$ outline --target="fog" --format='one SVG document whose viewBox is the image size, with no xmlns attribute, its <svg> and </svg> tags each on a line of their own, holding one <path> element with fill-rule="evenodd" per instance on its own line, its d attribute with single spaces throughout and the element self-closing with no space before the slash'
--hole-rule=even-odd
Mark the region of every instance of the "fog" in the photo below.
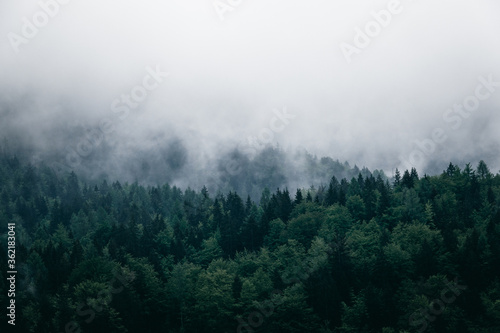
<svg viewBox="0 0 500 333">
<path fill-rule="evenodd" d="M 494 173 L 500 169 L 499 125 L 500 81 L 500 2 L 493 0 L 461 1 L 357 1 L 239 0 L 97 1 L 25 1 L 4 0 L 0 5 L 0 135 L 9 149 L 35 163 L 41 162 L 98 177 L 122 178 L 126 180 L 172 181 L 182 185 L 199 186 L 220 169 L 219 161 L 236 149 L 250 160 L 266 145 L 278 146 L 290 156 L 289 162 L 294 163 L 293 152 L 304 149 L 317 156 L 327 156 L 355 165 L 384 170 L 389 177 L 396 168 L 416 167 L 420 173 L 440 173 L 450 161 L 461 164 L 485 160 Z M 225 162 L 225 172 L 232 174 L 232 166 Z"/>
</svg>

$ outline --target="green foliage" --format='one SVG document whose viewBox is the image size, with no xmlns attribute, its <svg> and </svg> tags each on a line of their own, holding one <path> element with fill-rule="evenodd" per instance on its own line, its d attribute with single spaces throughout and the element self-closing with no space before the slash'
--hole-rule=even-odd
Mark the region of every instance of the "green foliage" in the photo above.
<svg viewBox="0 0 500 333">
<path fill-rule="evenodd" d="M 361 196 L 356 194 L 348 197 L 346 205 L 349 210 L 350 214 L 357 220 L 360 221 L 364 219 L 365 213 L 365 204 Z"/>
<path fill-rule="evenodd" d="M 208 332 L 216 332 L 222 327 L 226 329 L 231 327 L 230 323 L 234 314 L 232 309 L 235 302 L 233 297 L 232 286 L 234 278 L 234 274 L 228 269 L 228 265 L 220 261 L 213 261 L 206 271 L 201 272 L 197 282 L 195 294 L 196 300 L 195 311 L 200 324 L 203 331 Z"/>
<path fill-rule="evenodd" d="M 397 172 L 392 187 L 381 171 L 372 173 L 333 160 L 300 155 L 317 179 L 329 179 L 328 185 L 297 190 L 293 199 L 287 189 L 263 190 L 248 180 L 249 197 L 244 200 L 234 191 L 211 197 L 207 188 L 182 190 L 168 184 L 153 187 L 127 183 L 85 182 L 75 173 L 59 176 L 49 168 L 22 164 L 16 158 L 0 157 L 0 223 L 16 222 L 16 256 L 20 280 L 15 294 L 19 304 L 20 332 L 62 332 L 74 324 L 84 332 L 232 332 L 408 332 L 425 326 L 428 332 L 495 332 L 500 330 L 500 175 L 494 175 L 482 160 L 475 171 L 470 164 L 462 169 L 452 163 L 441 175 L 420 177 L 415 170 Z M 246 161 L 245 168 L 262 168 L 257 181 L 279 186 L 284 182 L 282 156 L 274 156 L 271 148 L 254 161 Z M 430 306 L 443 297 L 443 291 L 455 278 L 467 287 L 429 320 Z M 6 302 L 7 278 L 5 270 L 0 273 L 0 302 Z M 0 266 L 7 267 L 5 247 L 0 248 Z M 7 242 L 5 229 L 0 235 L 1 245 Z M 453 299 L 449 291 L 444 293 L 448 300 Z M 251 201 L 261 195 L 259 203 Z"/>
<path fill-rule="evenodd" d="M 377 254 L 379 253 L 381 246 L 381 237 L 382 233 L 378 224 L 373 220 L 367 223 L 357 224 L 351 229 L 347 235 L 346 244 L 353 267 L 353 269 L 357 277 L 364 280 L 375 270 L 375 266 L 377 259 Z"/>
<path fill-rule="evenodd" d="M 284 244 L 287 239 L 286 227 L 285 223 L 278 218 L 273 220 L 269 223 L 269 230 L 268 234 L 264 238 L 264 246 L 265 246 L 272 250 L 276 249 L 280 245 Z"/>
</svg>

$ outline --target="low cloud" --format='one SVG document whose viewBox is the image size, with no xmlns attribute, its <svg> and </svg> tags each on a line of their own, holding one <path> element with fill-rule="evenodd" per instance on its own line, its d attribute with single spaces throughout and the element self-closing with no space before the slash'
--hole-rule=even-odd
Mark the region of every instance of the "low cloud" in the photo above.
<svg viewBox="0 0 500 333">
<path fill-rule="evenodd" d="M 299 0 L 268 2 L 260 0 L 240 4 L 222 20 L 210 1 L 151 1 L 146 4 L 132 1 L 71 1 L 41 0 L 42 4 L 5 1 L 0 6 L 0 131 L 2 138 L 7 138 L 12 151 L 34 162 L 58 163 L 92 177 L 112 177 L 149 182 L 173 181 L 186 186 L 195 186 L 220 176 L 220 163 L 237 150 L 241 160 L 256 158 L 248 150 L 248 137 L 273 134 L 266 144 L 279 145 L 294 163 L 293 152 L 303 148 L 314 154 L 384 171 L 390 176 L 395 168 L 413 165 L 422 173 L 440 173 L 451 160 L 456 163 L 486 161 L 494 172 L 500 169 L 498 126 L 500 120 L 496 111 L 500 105 L 500 89 L 486 99 L 455 130 L 443 117 L 447 110 L 474 93 L 480 76 L 500 81 L 498 32 L 500 28 L 500 8 L 494 0 L 442 2 L 400 1 L 401 10 L 381 32 L 348 63 L 339 45 L 352 42 L 358 28 L 373 20 L 373 13 L 387 9 L 389 1 L 363 1 L 354 5 L 347 1 L 305 3 Z M 436 128 L 442 128 L 448 137 L 419 163 L 409 157 L 426 140 L 431 139 Z M 146 68 L 158 68 L 170 74 L 154 89 L 145 89 L 147 97 L 141 97 Z M 284 106 L 295 118 L 281 131 L 273 131 L 269 123 Z M 127 116 L 112 109 L 123 94 L 136 94 L 137 106 L 128 106 Z M 13 33 L 29 41 L 13 47 Z M 51 16 L 45 8 L 55 3 L 59 4 L 57 13 Z M 25 35 L 31 23 L 39 31 L 28 39 Z M 111 123 L 114 131 L 106 133 L 103 126 Z M 43 11 L 49 19 L 43 24 Z M 305 182 L 312 179 L 297 177 Z"/>
</svg>

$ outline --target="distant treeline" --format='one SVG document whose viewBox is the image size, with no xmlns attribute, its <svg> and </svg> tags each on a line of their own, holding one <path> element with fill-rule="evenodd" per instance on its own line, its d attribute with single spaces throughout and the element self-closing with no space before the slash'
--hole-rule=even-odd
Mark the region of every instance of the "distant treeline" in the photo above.
<svg viewBox="0 0 500 333">
<path fill-rule="evenodd" d="M 117 153 L 118 148 L 106 140 L 96 149 L 91 152 L 80 151 L 81 155 L 74 149 L 69 152 L 63 149 L 51 151 L 42 151 L 22 142 L 18 139 L 9 140 L 5 137 L 0 143 L 0 154 L 11 156 L 15 154 L 23 165 L 29 162 L 38 167 L 46 164 L 60 175 L 76 172 L 81 180 L 102 182 L 103 181 L 137 182 L 142 185 L 175 184 L 184 188 L 201 188 L 205 185 L 212 194 L 234 192 L 245 198 L 249 195 L 254 202 L 259 200 L 263 189 L 288 188 L 292 190 L 306 186 L 327 186 L 332 175 L 339 179 L 356 177 L 361 173 L 364 177 L 380 175 L 385 181 L 386 177 L 382 170 L 370 170 L 365 167 L 352 166 L 347 162 L 341 162 L 330 157 L 319 157 L 310 153 L 304 149 L 284 150 L 278 146 L 267 145 L 254 150 L 251 154 L 248 149 L 222 149 L 211 156 L 203 156 L 185 147 L 184 142 L 180 139 L 162 141 L 148 149 L 127 151 L 126 153 Z M 84 136 L 83 128 L 75 128 L 72 136 Z"/>
</svg>

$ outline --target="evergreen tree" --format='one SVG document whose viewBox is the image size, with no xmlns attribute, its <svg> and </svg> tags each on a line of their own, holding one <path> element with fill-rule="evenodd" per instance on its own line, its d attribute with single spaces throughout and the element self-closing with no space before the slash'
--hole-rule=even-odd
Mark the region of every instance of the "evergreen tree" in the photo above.
<svg viewBox="0 0 500 333">
<path fill-rule="evenodd" d="M 301 189 L 297 189 L 296 193 L 295 198 L 294 204 L 297 205 L 299 205 L 303 200 L 302 190 Z"/>
</svg>

